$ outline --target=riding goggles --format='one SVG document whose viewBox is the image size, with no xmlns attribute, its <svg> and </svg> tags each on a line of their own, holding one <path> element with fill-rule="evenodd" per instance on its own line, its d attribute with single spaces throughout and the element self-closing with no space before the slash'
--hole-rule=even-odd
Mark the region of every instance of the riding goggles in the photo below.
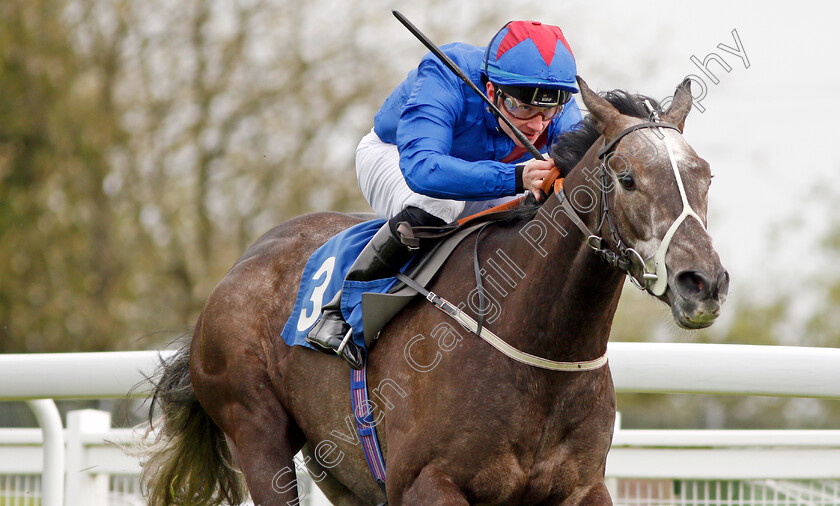
<svg viewBox="0 0 840 506">
<path fill-rule="evenodd" d="M 505 94 L 504 92 L 500 92 L 503 106 L 508 113 L 515 118 L 522 120 L 529 120 L 541 114 L 543 121 L 551 120 L 558 112 L 562 110 L 563 105 L 549 106 L 538 106 L 525 103 L 515 98 Z"/>
<path fill-rule="evenodd" d="M 521 120 L 529 120 L 540 114 L 544 121 L 551 120 L 558 112 L 562 111 L 563 107 L 572 97 L 572 93 L 564 90 L 551 90 L 536 88 L 514 88 L 498 86 L 498 92 L 504 108 L 514 117 Z"/>
</svg>

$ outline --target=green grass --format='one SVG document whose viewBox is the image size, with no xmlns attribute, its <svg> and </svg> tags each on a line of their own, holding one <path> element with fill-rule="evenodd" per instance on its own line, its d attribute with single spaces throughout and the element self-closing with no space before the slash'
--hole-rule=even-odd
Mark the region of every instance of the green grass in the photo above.
<svg viewBox="0 0 840 506">
<path fill-rule="evenodd" d="M 41 502 L 40 498 L 30 497 L 23 497 L 7 498 L 0 496 L 0 506 L 40 506 Z M 0 493 L 3 493 L 3 490 L 0 490 Z"/>
</svg>

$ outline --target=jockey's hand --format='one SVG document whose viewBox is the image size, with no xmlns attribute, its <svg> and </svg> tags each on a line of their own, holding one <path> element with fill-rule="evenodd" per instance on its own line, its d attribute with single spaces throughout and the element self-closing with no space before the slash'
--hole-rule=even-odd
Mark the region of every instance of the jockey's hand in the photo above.
<svg viewBox="0 0 840 506">
<path fill-rule="evenodd" d="M 553 160 L 549 159 L 545 160 L 539 160 L 533 159 L 524 163 L 524 167 L 522 173 L 522 179 L 523 189 L 532 192 L 539 202 L 541 197 L 540 190 L 543 184 L 543 180 L 549 176 L 551 169 L 555 167 Z"/>
</svg>

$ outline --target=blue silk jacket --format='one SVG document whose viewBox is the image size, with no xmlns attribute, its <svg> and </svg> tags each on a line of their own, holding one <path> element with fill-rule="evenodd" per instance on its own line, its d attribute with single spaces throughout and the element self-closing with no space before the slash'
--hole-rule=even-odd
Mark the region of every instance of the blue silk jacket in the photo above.
<svg viewBox="0 0 840 506">
<path fill-rule="evenodd" d="M 531 158 L 526 151 L 519 156 L 514 141 L 498 128 L 498 121 L 481 98 L 429 52 L 421 62 L 391 94 L 375 116 L 374 130 L 382 141 L 397 145 L 400 153 L 400 167 L 408 185 L 415 192 L 436 198 L 459 200 L 483 200 L 516 194 L 515 164 Z M 455 42 L 441 48 L 481 90 L 485 89 L 481 79 L 481 69 L 485 48 Z M 552 121 L 537 146 L 544 154 L 554 137 L 574 127 L 583 117 L 573 98 Z"/>
</svg>

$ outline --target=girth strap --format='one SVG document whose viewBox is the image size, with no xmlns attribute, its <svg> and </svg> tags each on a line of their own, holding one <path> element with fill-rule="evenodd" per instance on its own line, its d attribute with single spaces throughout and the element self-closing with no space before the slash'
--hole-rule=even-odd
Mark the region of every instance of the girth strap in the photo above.
<svg viewBox="0 0 840 506">
<path fill-rule="evenodd" d="M 361 370 L 351 370 L 351 404 L 355 421 L 357 426 L 358 434 L 370 471 L 381 490 L 385 493 L 385 461 L 382 454 L 375 427 L 376 423 L 373 418 L 367 389 L 366 364 Z"/>
</svg>

